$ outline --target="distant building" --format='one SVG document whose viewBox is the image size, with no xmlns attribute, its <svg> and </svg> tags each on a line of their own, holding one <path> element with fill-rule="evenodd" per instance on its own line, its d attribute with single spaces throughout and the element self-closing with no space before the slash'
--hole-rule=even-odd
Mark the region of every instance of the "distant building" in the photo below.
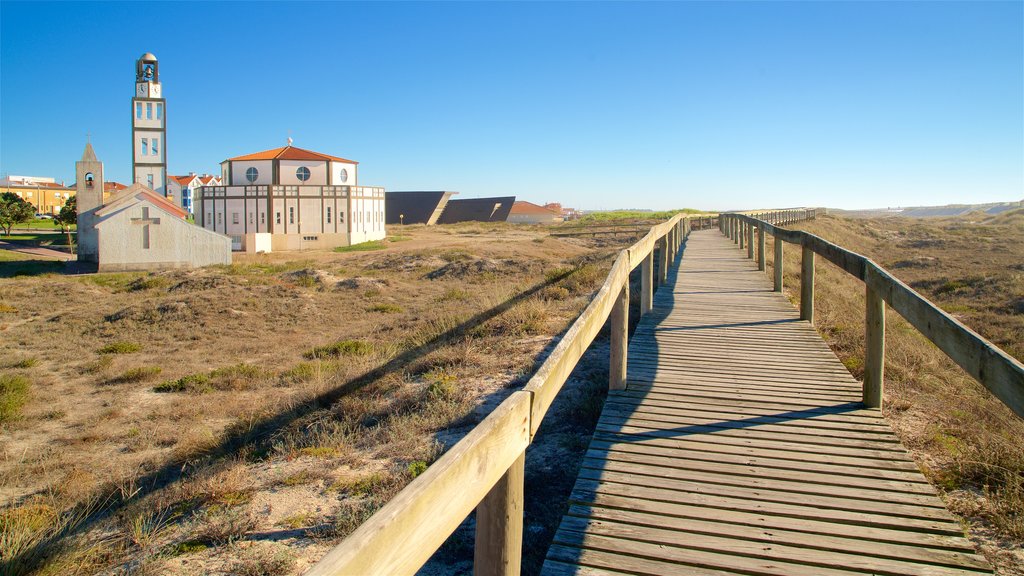
<svg viewBox="0 0 1024 576">
<path fill-rule="evenodd" d="M 62 183 L 57 183 L 55 179 L 46 177 L 19 176 L 12 175 L 0 180 L 0 193 L 11 192 L 34 206 L 36 213 L 54 215 L 58 213 L 70 197 L 74 195 L 74 188 L 66 186 Z"/>
<path fill-rule="evenodd" d="M 561 213 L 536 204 L 524 201 L 516 201 L 511 208 L 511 211 L 508 217 L 508 222 L 513 223 L 538 224 L 546 224 L 562 222 L 564 219 Z"/>
<path fill-rule="evenodd" d="M 231 158 L 221 163 L 221 185 L 205 185 L 199 188 L 195 206 L 196 223 L 205 228 L 231 236 L 233 249 L 252 252 L 332 248 L 385 238 L 385 193 L 382 187 L 358 186 L 357 162 L 292 146 L 290 139 L 288 146 Z"/>
<path fill-rule="evenodd" d="M 471 221 L 490 222 L 505 222 L 514 201 L 516 197 L 497 197 L 458 199 L 450 198 L 458 192 L 440 191 L 399 191 L 387 193 L 387 224 L 448 224 Z"/>
<path fill-rule="evenodd" d="M 167 182 L 168 197 L 175 199 L 177 204 L 191 214 L 194 213 L 194 201 L 197 190 L 203 186 L 207 186 L 222 185 L 223 183 L 220 177 L 208 174 L 199 175 L 193 172 L 183 176 L 170 176 Z"/>
<path fill-rule="evenodd" d="M 76 177 L 78 256 L 78 261 L 95 264 L 99 271 L 142 270 L 182 268 L 231 263 L 231 241 L 228 237 L 194 226 L 185 220 L 187 213 L 162 195 L 137 182 L 104 200 L 106 188 L 103 177 L 103 163 L 98 160 L 91 145 L 87 143 L 81 160 L 76 163 Z"/>
<path fill-rule="evenodd" d="M 386 200 L 385 219 L 386 224 L 420 224 L 435 225 L 453 195 L 458 192 L 438 191 L 406 191 L 392 192 L 388 191 L 385 195 Z"/>
<path fill-rule="evenodd" d="M 505 222 L 515 201 L 515 197 L 492 197 L 450 200 L 438 220 L 438 224 L 448 224 L 471 221 L 488 222 Z"/>
</svg>

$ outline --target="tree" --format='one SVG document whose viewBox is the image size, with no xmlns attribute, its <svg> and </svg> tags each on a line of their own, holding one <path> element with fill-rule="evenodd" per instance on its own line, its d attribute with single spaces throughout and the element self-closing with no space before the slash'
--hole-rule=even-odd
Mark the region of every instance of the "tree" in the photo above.
<svg viewBox="0 0 1024 576">
<path fill-rule="evenodd" d="M 0 225 L 4 230 L 6 235 L 10 236 L 13 225 L 19 223 L 28 221 L 34 217 L 35 211 L 33 206 L 12 192 L 5 192 L 0 195 Z"/>
<path fill-rule="evenodd" d="M 61 209 L 59 213 L 54 217 L 53 222 L 61 227 L 62 231 L 67 235 L 67 243 L 72 255 L 74 255 L 74 247 L 72 243 L 71 230 L 71 226 L 77 224 L 77 206 L 76 197 L 72 196 Z"/>
</svg>

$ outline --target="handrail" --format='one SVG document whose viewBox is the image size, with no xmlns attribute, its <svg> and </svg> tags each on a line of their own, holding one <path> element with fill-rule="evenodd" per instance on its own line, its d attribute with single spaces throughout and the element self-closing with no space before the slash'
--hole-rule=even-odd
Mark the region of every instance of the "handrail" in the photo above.
<svg viewBox="0 0 1024 576">
<path fill-rule="evenodd" d="M 719 229 L 729 237 L 748 237 L 747 245 L 752 247 L 754 230 L 759 234 L 758 260 L 760 269 L 764 269 L 764 233 L 771 234 L 775 239 L 776 268 L 775 289 L 781 292 L 782 242 L 800 245 L 803 249 L 801 288 L 801 317 L 813 322 L 814 255 L 818 254 L 865 283 L 867 296 L 865 374 L 863 400 L 870 406 L 881 406 L 884 377 L 884 306 L 888 304 L 943 352 L 1019 416 L 1024 417 L 1024 364 L 1014 358 L 934 304 L 872 260 L 807 232 L 777 227 L 777 223 L 787 223 L 773 212 L 751 214 L 723 213 L 719 220 Z"/>
<path fill-rule="evenodd" d="M 667 282 L 667 270 L 692 227 L 713 229 L 719 225 L 717 217 L 678 215 L 654 227 L 639 241 L 619 253 L 603 285 L 524 388 L 503 401 L 492 413 L 309 570 L 311 576 L 346 574 L 412 574 L 421 567 L 475 507 L 477 525 L 474 568 L 476 574 L 518 574 L 521 555 L 525 453 L 550 405 L 585 351 L 610 317 L 612 327 L 611 347 L 612 365 L 609 386 L 613 389 L 625 387 L 629 292 L 629 276 L 633 269 L 641 265 L 641 315 L 652 310 L 654 285 Z M 659 252 L 659 273 L 656 283 L 653 259 L 656 246 Z"/>
</svg>

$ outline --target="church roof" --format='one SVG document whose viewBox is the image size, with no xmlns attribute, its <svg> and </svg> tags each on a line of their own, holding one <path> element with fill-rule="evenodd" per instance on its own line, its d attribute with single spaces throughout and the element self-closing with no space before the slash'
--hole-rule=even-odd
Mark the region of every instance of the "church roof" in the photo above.
<svg viewBox="0 0 1024 576">
<path fill-rule="evenodd" d="M 158 208 L 174 216 L 185 219 L 189 213 L 173 203 L 140 183 L 135 183 L 113 197 L 95 213 L 99 216 L 104 216 L 118 209 L 124 205 L 130 203 L 132 199 L 146 200 L 153 204 Z"/>
<path fill-rule="evenodd" d="M 552 210 L 527 201 L 516 201 L 513 205 L 511 211 L 512 214 L 529 214 L 559 216 L 559 213 Z"/>
<path fill-rule="evenodd" d="M 90 161 L 94 162 L 98 160 L 97 159 L 93 148 L 89 142 L 87 142 L 81 161 Z"/>
<path fill-rule="evenodd" d="M 356 161 L 311 151 L 289 145 L 287 146 L 227 159 L 231 161 L 270 160 L 274 159 L 295 160 L 304 160 L 335 161 L 358 164 Z"/>
</svg>

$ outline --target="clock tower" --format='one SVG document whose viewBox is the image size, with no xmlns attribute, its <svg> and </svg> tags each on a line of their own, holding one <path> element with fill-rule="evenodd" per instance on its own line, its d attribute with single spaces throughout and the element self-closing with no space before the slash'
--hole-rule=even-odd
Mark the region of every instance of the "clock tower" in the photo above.
<svg viewBox="0 0 1024 576">
<path fill-rule="evenodd" d="M 161 195 L 167 195 L 166 178 L 166 103 L 162 95 L 157 59 L 152 53 L 146 53 L 136 61 L 136 73 L 135 94 L 132 100 L 132 127 L 133 151 L 132 166 L 133 181 L 144 185 Z"/>
</svg>

